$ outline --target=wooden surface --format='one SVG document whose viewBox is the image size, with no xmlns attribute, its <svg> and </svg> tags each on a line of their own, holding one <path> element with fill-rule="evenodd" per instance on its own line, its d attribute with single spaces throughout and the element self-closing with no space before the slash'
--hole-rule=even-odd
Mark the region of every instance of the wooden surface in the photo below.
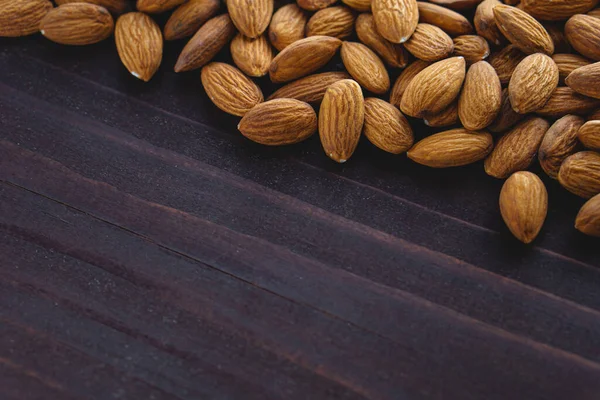
<svg viewBox="0 0 600 400">
<path fill-rule="evenodd" d="M 0 389 L 5 399 L 600 399 L 600 243 L 573 230 L 574 217 L 583 202 L 547 180 L 551 207 L 544 231 L 532 247 L 518 244 L 503 225 L 496 202 L 502 182 L 486 176 L 481 164 L 450 170 L 433 170 L 410 163 L 405 156 L 385 155 L 363 139 L 353 159 L 340 167 L 323 155 L 317 136 L 302 144 L 286 148 L 266 148 L 249 142 L 236 131 L 237 120 L 217 110 L 202 91 L 198 71 L 178 76 L 171 71 L 182 43 L 167 46 L 162 69 L 148 85 L 134 80 L 120 64 L 112 40 L 84 48 L 63 47 L 37 37 L 0 41 Z M 262 81 L 267 95 L 273 88 Z"/>
</svg>

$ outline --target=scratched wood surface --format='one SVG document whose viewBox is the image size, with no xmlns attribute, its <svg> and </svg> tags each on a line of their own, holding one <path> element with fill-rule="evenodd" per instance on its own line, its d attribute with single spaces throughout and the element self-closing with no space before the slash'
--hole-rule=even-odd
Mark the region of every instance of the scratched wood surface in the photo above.
<svg viewBox="0 0 600 400">
<path fill-rule="evenodd" d="M 532 247 L 519 246 L 503 225 L 496 204 L 501 182 L 485 176 L 481 164 L 452 170 L 432 170 L 410 163 L 405 157 L 382 154 L 363 139 L 353 159 L 341 167 L 324 157 L 317 137 L 291 148 L 265 148 L 249 142 L 236 131 L 237 120 L 217 110 L 202 91 L 198 72 L 177 75 L 170 71 L 182 44 L 167 46 L 162 69 L 148 85 L 131 78 L 120 64 L 111 41 L 84 48 L 68 48 L 34 37 L 0 41 L 0 386 L 1 399 L 600 399 L 600 243 L 571 228 L 581 201 L 549 181 L 550 211 L 543 233 Z M 267 94 L 274 88 L 261 80 Z"/>
</svg>

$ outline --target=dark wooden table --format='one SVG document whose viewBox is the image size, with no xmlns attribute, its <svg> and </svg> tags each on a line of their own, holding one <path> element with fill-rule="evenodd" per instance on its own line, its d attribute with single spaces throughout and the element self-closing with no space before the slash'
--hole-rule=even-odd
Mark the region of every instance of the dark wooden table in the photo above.
<svg viewBox="0 0 600 400">
<path fill-rule="evenodd" d="M 481 164 L 450 170 L 433 170 L 410 163 L 405 156 L 384 155 L 363 139 L 353 159 L 340 167 L 323 155 L 318 137 L 289 148 L 266 148 L 249 142 L 236 131 L 237 119 L 220 112 L 204 95 L 197 71 L 177 76 L 171 70 L 182 44 L 168 45 L 161 70 L 149 85 L 133 79 L 120 64 L 112 40 L 84 48 L 63 47 L 37 37 L 0 41 L 0 398 L 5 399 L 600 399 L 600 241 L 580 235 L 572 226 L 581 201 L 547 180 L 551 207 L 544 231 L 533 246 L 522 246 L 511 237 L 498 214 L 497 198 L 502 182 L 486 176 Z"/>
</svg>

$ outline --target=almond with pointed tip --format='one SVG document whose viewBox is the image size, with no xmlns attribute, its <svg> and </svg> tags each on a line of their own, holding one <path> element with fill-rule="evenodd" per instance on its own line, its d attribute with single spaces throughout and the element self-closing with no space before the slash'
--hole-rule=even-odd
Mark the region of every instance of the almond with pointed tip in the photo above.
<svg viewBox="0 0 600 400">
<path fill-rule="evenodd" d="M 60 6 L 49 11 L 40 22 L 40 32 L 49 39 L 57 43 L 68 45 L 87 45 L 97 43 L 109 37 L 113 31 L 114 27 L 114 22 L 110 13 L 103 7 L 87 3 L 71 3 Z"/>
<path fill-rule="evenodd" d="M 396 68 L 404 68 L 408 63 L 408 53 L 401 44 L 392 43 L 387 40 L 377 32 L 372 14 L 364 13 L 357 17 L 355 25 L 355 29 L 358 37 L 361 42 L 377 53 L 388 66 Z"/>
<path fill-rule="evenodd" d="M 490 55 L 490 49 L 488 43 L 483 37 L 476 35 L 462 35 L 464 36 L 459 36 L 453 39 L 454 47 L 453 56 L 463 56 L 468 65 L 474 64 L 474 63 L 485 60 Z"/>
<path fill-rule="evenodd" d="M 600 100 L 585 96 L 578 93 L 567 87 L 557 87 L 550 98 L 542 108 L 536 110 L 536 113 L 545 117 L 554 118 L 559 118 L 567 114 L 586 115 L 590 113 L 600 106 Z"/>
<path fill-rule="evenodd" d="M 395 107 L 386 101 L 376 98 L 367 98 L 364 102 L 365 109 L 364 114 L 364 124 L 363 131 L 368 140 L 377 147 L 387 152 L 394 154 L 398 154 L 406 152 L 413 144 L 414 139 L 412 129 L 409 123 L 402 113 Z"/>
<path fill-rule="evenodd" d="M 564 160 L 578 149 L 578 132 L 584 123 L 584 119 L 578 116 L 572 115 L 567 115 L 557 121 L 548 129 L 540 146 L 538 153 L 538 159 L 541 166 L 548 176 L 554 179 L 557 179 L 559 169 Z"/>
<path fill-rule="evenodd" d="M 527 55 L 522 52 L 514 45 L 510 44 L 501 50 L 491 54 L 488 61 L 495 69 L 503 85 L 508 84 L 516 67 Z"/>
<path fill-rule="evenodd" d="M 355 15 L 348 7 L 342 6 L 336 6 L 323 9 L 316 12 L 309 20 L 306 26 L 306 36 L 314 36 L 318 35 L 335 37 L 341 39 L 349 37 L 354 32 Z"/>
<path fill-rule="evenodd" d="M 435 114 L 428 114 L 424 116 L 423 121 L 427 126 L 432 127 L 446 127 L 458 124 L 460 122 L 458 112 L 458 101 L 454 101 L 454 102 L 440 112 Z"/>
<path fill-rule="evenodd" d="M 290 44 L 305 37 L 305 28 L 307 21 L 307 19 L 304 11 L 299 8 L 296 4 L 288 4 L 277 10 L 273 15 L 269 28 L 269 39 L 271 43 L 277 50 L 281 51 Z"/>
<path fill-rule="evenodd" d="M 561 185 L 568 190 L 578 196 L 585 198 L 590 198 L 600 193 L 600 153 L 592 151 L 581 151 L 570 156 L 564 161 L 559 170 L 558 179 Z"/>
<path fill-rule="evenodd" d="M 510 100 L 513 108 L 518 113 L 525 114 L 533 112 L 543 107 L 552 95 L 559 82 L 559 69 L 551 57 L 541 53 L 537 53 L 526 57 L 516 68 L 512 76 L 508 87 Z"/>
<path fill-rule="evenodd" d="M 266 75 L 273 58 L 273 54 L 272 49 L 265 35 L 262 35 L 257 38 L 253 39 L 246 37 L 239 33 L 232 41 L 230 47 L 230 51 L 234 62 L 243 72 L 252 77 L 260 77 Z"/>
<path fill-rule="evenodd" d="M 554 52 L 554 44 L 550 36 L 542 24 L 525 12 L 515 7 L 504 5 L 496 5 L 493 9 L 496 24 L 498 28 L 508 40 L 526 54 L 541 53 L 552 55 Z"/>
<path fill-rule="evenodd" d="M 393 43 L 404 43 L 409 39 L 415 30 L 419 21 L 419 14 L 417 0 L 372 0 L 371 6 L 377 29 L 380 34 L 386 39 Z"/>
<path fill-rule="evenodd" d="M 465 128 L 469 130 L 480 130 L 486 128 L 494 121 L 500 110 L 502 102 L 502 89 L 500 81 L 493 67 L 488 63 L 483 60 L 472 65 L 469 69 L 466 75 L 463 88 L 458 101 L 458 112 L 460 120 Z"/>
<path fill-rule="evenodd" d="M 473 31 L 473 27 L 467 18 L 461 14 L 447 8 L 434 4 L 419 1 L 417 2 L 419 13 L 419 22 L 431 24 L 439 27 L 448 34 L 452 36 L 467 35 Z"/>
<path fill-rule="evenodd" d="M 105 8 L 109 11 L 114 14 L 121 14 L 125 12 L 128 8 L 127 0 L 55 0 L 55 2 L 58 6 L 69 3 L 82 2 L 89 3 L 101 6 Z M 10 1 L 16 1 L 12 0 Z M 26 1 L 32 1 L 28 0 Z"/>
<path fill-rule="evenodd" d="M 589 97 L 600 99 L 600 62 L 583 66 L 582 66 L 572 71 L 565 80 L 566 84 L 572 89 L 579 93 Z"/>
<path fill-rule="evenodd" d="M 578 14 L 570 18 L 565 25 L 565 34 L 569 42 L 573 47 L 578 52 L 582 55 L 595 61 L 600 61 L 600 19 L 588 15 Z"/>
<path fill-rule="evenodd" d="M 423 70 L 428 67 L 432 63 L 421 60 L 415 60 L 406 67 L 400 74 L 395 82 L 390 94 L 390 103 L 394 105 L 399 108 L 401 103 L 402 97 L 405 91 L 409 84 L 414 78 L 417 75 Z"/>
<path fill-rule="evenodd" d="M 600 237 L 600 193 L 586 202 L 580 210 L 576 218 L 575 228 L 584 234 L 597 237 Z"/>
<path fill-rule="evenodd" d="M 537 19 L 542 20 L 556 21 L 565 20 L 576 14 L 583 14 L 594 8 L 598 4 L 599 0 L 522 0 L 521 3 L 523 10 Z"/>
<path fill-rule="evenodd" d="M 496 46 L 500 45 L 505 42 L 505 38 L 497 26 L 493 11 L 495 6 L 502 4 L 499 0 L 483 0 L 477 7 L 474 17 L 474 23 L 477 34 L 483 37 Z"/>
<path fill-rule="evenodd" d="M 227 0 L 227 7 L 231 20 L 240 33 L 250 38 L 255 38 L 261 35 L 268 27 L 273 14 L 274 0 Z"/>
<path fill-rule="evenodd" d="M 490 132 L 497 133 L 505 132 L 511 128 L 523 119 L 525 115 L 516 113 L 513 109 L 510 100 L 508 93 L 508 89 L 504 88 L 502 92 L 502 104 L 498 115 L 491 125 L 487 128 Z"/>
<path fill-rule="evenodd" d="M 564 84 L 566 79 L 570 73 L 577 69 L 592 63 L 589 60 L 576 54 L 554 54 L 552 58 L 558 67 L 559 73 L 560 84 Z M 584 85 L 587 87 L 590 85 Z M 600 81 L 597 83 L 600 84 Z M 600 74 L 599 77 L 600 80 Z"/>
<path fill-rule="evenodd" d="M 590 120 L 581 126 L 578 133 L 578 138 L 580 141 L 586 148 L 597 151 L 600 151 L 600 120 Z"/>
<path fill-rule="evenodd" d="M 30 35 L 39 32 L 39 28 L 40 22 L 44 17 L 53 7 L 52 3 L 47 0 L 0 0 L 0 37 L 17 37 Z"/>
<path fill-rule="evenodd" d="M 154 14 L 159 14 L 172 9 L 182 4 L 188 0 L 137 0 L 136 6 L 137 10 L 145 13 Z"/>
<path fill-rule="evenodd" d="M 448 57 L 454 49 L 454 44 L 451 38 L 442 30 L 436 26 L 423 23 L 419 23 L 415 31 L 408 41 L 404 42 L 404 47 L 414 56 L 419 59 L 427 61 L 437 61 Z"/>
<path fill-rule="evenodd" d="M 360 43 L 344 41 L 342 45 L 341 50 L 341 55 L 344 65 L 351 76 L 363 87 L 367 90 L 377 94 L 382 94 L 388 91 L 390 84 L 389 76 L 384 64 L 375 53 L 366 46 Z"/>
<path fill-rule="evenodd" d="M 316 103 L 321 102 L 328 87 L 332 84 L 340 80 L 346 79 L 350 79 L 350 75 L 345 72 L 327 72 L 323 73 L 310 75 L 292 82 L 282 87 L 273 93 L 269 98 L 269 100 L 279 98 L 291 98 L 303 101 L 309 103 Z"/>
<path fill-rule="evenodd" d="M 131 12 L 120 16 L 117 21 L 115 31 L 115 38 L 117 50 L 121 61 L 131 74 L 137 78 L 147 82 L 151 79 L 161 64 L 163 48 L 163 39 L 159 26 L 146 14 L 139 12 Z"/>
<path fill-rule="evenodd" d="M 201 26 L 216 15 L 220 6 L 219 0 L 190 0 L 180 6 L 174 11 L 164 27 L 164 36 L 167 41 L 182 39 L 191 36 L 196 33 Z"/>
</svg>

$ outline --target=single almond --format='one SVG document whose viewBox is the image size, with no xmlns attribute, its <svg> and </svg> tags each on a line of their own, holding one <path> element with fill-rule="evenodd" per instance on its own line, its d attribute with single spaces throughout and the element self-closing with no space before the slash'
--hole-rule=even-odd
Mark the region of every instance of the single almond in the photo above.
<svg viewBox="0 0 600 400">
<path fill-rule="evenodd" d="M 305 37 L 305 28 L 307 21 L 307 19 L 304 11 L 299 8 L 296 4 L 288 4 L 277 10 L 273 15 L 269 28 L 269 39 L 271 43 L 277 50 L 281 51 L 290 44 Z"/>
<path fill-rule="evenodd" d="M 231 41 L 230 49 L 233 61 L 246 75 L 253 77 L 260 77 L 266 75 L 273 58 L 273 52 L 265 34 L 253 39 L 239 34 Z"/>
<path fill-rule="evenodd" d="M 528 56 L 517 66 L 513 73 L 508 87 L 510 100 L 513 108 L 518 113 L 525 114 L 533 112 L 543 107 L 552 95 L 559 82 L 559 69 L 551 57 L 541 53 L 537 53 Z"/>
<path fill-rule="evenodd" d="M 359 141 L 364 121 L 364 98 L 359 84 L 352 80 L 341 80 L 330 85 L 326 92 L 321 104 L 318 118 L 319 134 L 324 151 L 330 158 L 339 163 L 344 163 L 351 157 Z"/>
<path fill-rule="evenodd" d="M 554 21 L 565 20 L 576 14 L 582 14 L 592 9 L 598 4 L 598 0 L 522 0 L 521 3 L 523 10 L 537 19 Z"/>
<path fill-rule="evenodd" d="M 296 1 L 298 5 L 298 6 L 305 10 L 312 11 L 316 11 L 328 7 L 337 1 L 338 0 L 298 0 Z"/>
<path fill-rule="evenodd" d="M 543 183 L 539 177 L 531 172 L 524 171 L 520 171 L 513 174 L 507 179 L 502 188 L 499 201 L 501 215 L 508 228 L 515 237 L 522 242 L 527 244 L 532 242 L 538 235 L 543 225 L 547 215 L 548 205 L 548 193 Z"/>
<path fill-rule="evenodd" d="M 0 0 L 0 37 L 17 37 L 29 35 L 39 32 L 40 22 L 44 17 L 53 7 L 52 3 L 47 0 Z"/>
<path fill-rule="evenodd" d="M 488 63 L 483 60 L 472 65 L 469 69 L 466 75 L 463 88 L 458 100 L 458 112 L 460 120 L 465 128 L 469 130 L 480 130 L 485 128 L 491 124 L 497 116 L 500 110 L 502 102 L 502 89 L 500 81 L 493 67 Z"/>
<path fill-rule="evenodd" d="M 575 50 L 582 55 L 595 61 L 600 61 L 600 19 L 592 16 L 582 14 L 578 14 L 570 18 L 565 25 L 565 34 L 569 42 Z"/>
<path fill-rule="evenodd" d="M 310 103 L 316 103 L 321 102 L 328 87 L 335 82 L 345 79 L 350 79 L 350 75 L 345 72 L 327 72 L 323 73 L 310 75 L 292 82 L 282 87 L 273 93 L 268 99 L 285 98 L 291 98 Z"/>
<path fill-rule="evenodd" d="M 548 176 L 554 179 L 557 179 L 559 169 L 562 163 L 567 157 L 576 152 L 578 145 L 578 139 L 577 135 L 579 130 L 584 123 L 583 118 L 573 115 L 567 115 L 557 121 L 549 128 L 544 137 L 540 146 L 538 154 L 538 159 L 541 166 Z"/>
<path fill-rule="evenodd" d="M 558 179 L 561 185 L 572 193 L 584 198 L 590 198 L 600 193 L 600 153 L 589 151 L 581 151 L 570 156 L 564 161 L 559 170 Z"/>
<path fill-rule="evenodd" d="M 515 172 L 527 169 L 533 161 L 545 134 L 549 127 L 549 123 L 544 119 L 537 117 L 529 117 L 501 137 L 497 143 L 494 149 L 486 159 L 484 165 L 486 173 L 491 176 L 498 178 L 506 178 Z"/>
<path fill-rule="evenodd" d="M 219 0 L 191 0 L 181 5 L 174 11 L 164 27 L 164 36 L 166 40 L 177 40 L 192 36 L 205 23 L 216 15 L 220 6 Z"/>
<path fill-rule="evenodd" d="M 40 32 L 49 39 L 57 43 L 68 45 L 87 45 L 99 42 L 109 37 L 113 31 L 114 27 L 114 22 L 112 17 L 108 10 L 103 7 L 87 3 L 69 3 L 55 8 L 49 11 L 40 22 Z"/>
<path fill-rule="evenodd" d="M 552 39 L 542 24 L 525 12 L 515 7 L 500 4 L 502 5 L 496 5 L 493 9 L 496 25 L 506 38 L 526 54 L 541 53 L 552 55 L 554 52 L 554 45 Z"/>
<path fill-rule="evenodd" d="M 136 7 L 139 11 L 146 13 L 155 14 L 159 14 L 177 7 L 182 4 L 188 0 L 137 0 Z"/>
<path fill-rule="evenodd" d="M 424 116 L 423 120 L 426 125 L 430 127 L 446 127 L 458 124 L 459 123 L 458 106 L 458 101 L 454 101 L 450 105 L 440 112 L 435 114 L 428 114 Z"/>
<path fill-rule="evenodd" d="M 318 35 L 335 37 L 341 39 L 349 37 L 354 32 L 355 15 L 348 7 L 342 6 L 338 6 L 336 7 L 330 7 L 317 11 L 309 20 L 306 26 L 306 36 L 314 36 Z"/>
<path fill-rule="evenodd" d="M 567 114 L 586 115 L 590 113 L 600 106 L 600 100 L 588 97 L 580 94 L 567 87 L 557 87 L 550 98 L 543 107 L 537 110 L 536 113 L 545 117 L 554 118 L 559 118 Z"/>
<path fill-rule="evenodd" d="M 387 152 L 394 154 L 404 153 L 412 146 L 414 141 L 412 129 L 409 123 L 402 113 L 395 107 L 386 101 L 376 98 L 367 98 L 364 102 L 364 124 L 363 131 L 368 140 L 377 147 Z"/>
<path fill-rule="evenodd" d="M 507 131 L 523 119 L 525 115 L 517 113 L 513 110 L 508 93 L 508 89 L 504 88 L 502 92 L 502 104 L 498 115 L 491 125 L 487 128 L 490 132 L 497 133 L 501 133 Z"/>
<path fill-rule="evenodd" d="M 268 27 L 273 14 L 274 0 L 227 0 L 227 8 L 232 21 L 240 33 L 250 38 L 255 38 L 261 35 Z"/>
<path fill-rule="evenodd" d="M 69 3 L 82 2 L 89 3 L 104 7 L 109 11 L 114 14 L 121 14 L 127 11 L 129 7 L 127 1 L 128 0 L 55 0 L 55 2 L 58 6 Z M 14 1 L 16 0 L 9 0 Z M 28 0 L 26 1 L 32 1 Z"/>
<path fill-rule="evenodd" d="M 447 8 L 434 4 L 418 1 L 419 22 L 430 24 L 437 26 L 451 36 L 457 36 L 470 34 L 473 30 L 473 27 L 467 18 L 461 14 Z"/>
<path fill-rule="evenodd" d="M 474 64 L 474 63 L 485 60 L 490 55 L 490 49 L 488 43 L 483 37 L 476 35 L 462 35 L 464 36 L 459 36 L 453 39 L 454 47 L 453 56 L 463 56 L 468 65 Z"/>
<path fill-rule="evenodd" d="M 117 50 L 122 63 L 133 76 L 146 82 L 150 80 L 158 69 L 162 61 L 163 47 L 163 40 L 160 28 L 149 15 L 139 12 L 131 12 L 120 16 L 117 21 L 115 31 L 115 38 Z"/>
<path fill-rule="evenodd" d="M 600 237 L 600 193 L 587 201 L 580 210 L 576 218 L 575 228 L 586 235 Z"/>
<path fill-rule="evenodd" d="M 260 144 L 273 146 L 286 145 L 298 143 L 312 136 L 317 131 L 317 117 L 313 108 L 308 103 L 293 99 L 276 99 L 258 104 L 248 111 L 241 120 L 238 126 L 239 131 L 246 137 L 251 140 Z"/>
<path fill-rule="evenodd" d="M 483 37 L 494 45 L 498 46 L 505 42 L 505 38 L 498 28 L 496 22 L 493 11 L 495 6 L 502 4 L 499 0 L 483 0 L 477 7 L 474 17 L 474 23 L 477 34 Z"/>
<path fill-rule="evenodd" d="M 579 93 L 589 97 L 600 99 L 600 62 L 583 66 L 582 66 L 572 71 L 565 80 L 566 84 L 572 89 Z"/>
<path fill-rule="evenodd" d="M 564 84 L 567 77 L 570 73 L 579 68 L 590 64 L 591 62 L 587 59 L 578 55 L 574 54 L 554 54 L 552 58 L 558 67 L 559 73 L 560 84 Z M 598 92 L 600 96 L 600 88 Z M 586 89 L 588 86 L 586 83 Z"/>
<path fill-rule="evenodd" d="M 526 55 L 515 46 L 510 44 L 498 52 L 493 53 L 489 58 L 489 63 L 493 66 L 497 73 L 501 82 L 503 85 L 508 84 L 515 69 L 526 56 Z"/>
<path fill-rule="evenodd" d="M 432 63 L 421 60 L 416 60 L 409 64 L 401 73 L 398 77 L 391 91 L 390 96 L 390 103 L 394 105 L 399 108 L 401 103 L 402 97 L 405 91 L 409 84 L 414 78 L 417 75 L 423 70 L 428 67 Z"/>
<path fill-rule="evenodd" d="M 344 41 L 342 45 L 341 50 L 341 55 L 344 65 L 351 76 L 363 87 L 367 90 L 377 94 L 385 93 L 389 90 L 390 82 L 388 74 L 384 64 L 375 53 L 366 46 L 360 43 Z"/>
<path fill-rule="evenodd" d="M 591 120 L 582 125 L 578 133 L 578 137 L 580 141 L 586 148 L 597 151 L 600 151 L 600 120 Z"/>
<path fill-rule="evenodd" d="M 371 0 L 342 0 L 343 3 L 353 9 L 359 12 L 370 12 L 371 10 Z"/>
<path fill-rule="evenodd" d="M 213 62 L 203 67 L 201 73 L 201 80 L 204 88 L 208 96 L 215 105 L 222 110 L 230 114 L 237 116 L 243 116 L 252 108 L 263 101 L 263 94 L 259 87 L 239 70 L 231 65 L 217 62 Z"/>
<path fill-rule="evenodd" d="M 360 41 L 378 54 L 387 65 L 394 68 L 404 68 L 408 63 L 408 53 L 401 44 L 391 43 L 378 33 L 376 29 L 373 16 L 367 12 L 359 15 L 356 20 L 355 27 L 357 35 Z"/>
<path fill-rule="evenodd" d="M 454 49 L 454 44 L 451 38 L 442 30 L 436 26 L 419 22 L 416 29 L 410 38 L 404 43 L 404 47 L 415 57 L 426 61 L 437 61 L 448 57 Z"/>
<path fill-rule="evenodd" d="M 418 5 L 416 0 L 372 0 L 371 5 L 376 27 L 379 33 L 386 39 L 394 43 L 404 43 L 411 37 L 417 26 L 419 19 Z"/>
</svg>

